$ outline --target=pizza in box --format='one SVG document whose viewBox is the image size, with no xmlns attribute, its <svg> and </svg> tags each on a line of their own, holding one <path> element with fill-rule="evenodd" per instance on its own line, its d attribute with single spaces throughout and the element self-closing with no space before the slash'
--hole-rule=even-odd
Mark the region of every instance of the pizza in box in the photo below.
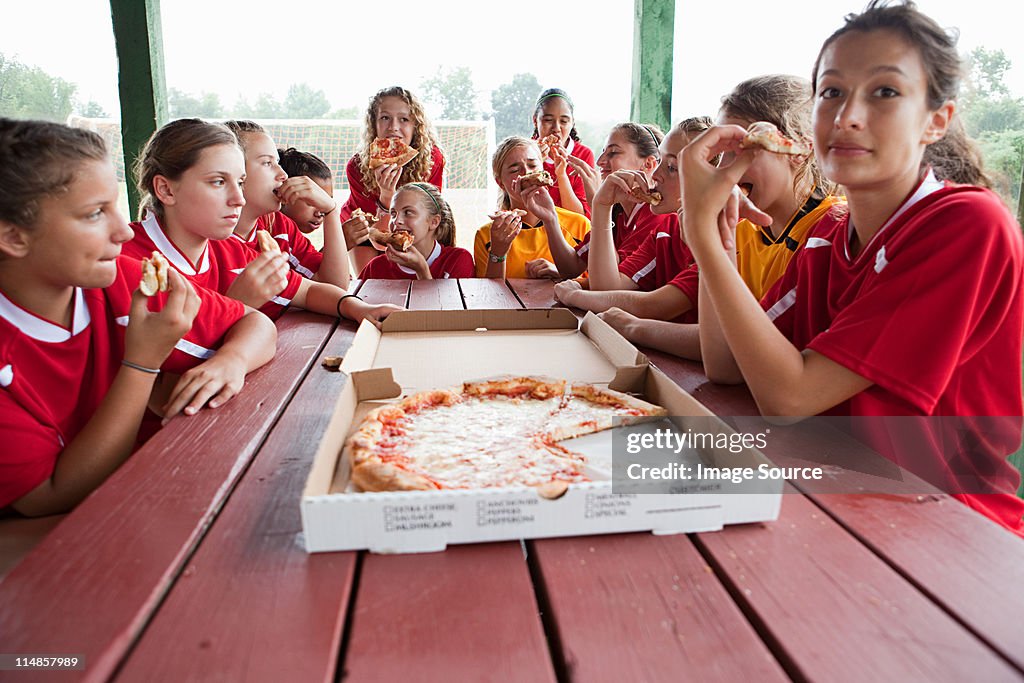
<svg viewBox="0 0 1024 683">
<path fill-rule="evenodd" d="M 391 491 L 469 489 L 518 486 L 536 487 L 541 495 L 554 498 L 564 493 L 569 484 L 589 481 L 585 473 L 586 457 L 563 446 L 561 441 L 611 428 L 623 420 L 646 419 L 666 415 L 665 409 L 635 397 L 597 385 L 534 377 L 510 377 L 464 383 L 461 387 L 421 392 L 370 411 L 347 442 L 352 482 L 363 491 Z"/>
</svg>

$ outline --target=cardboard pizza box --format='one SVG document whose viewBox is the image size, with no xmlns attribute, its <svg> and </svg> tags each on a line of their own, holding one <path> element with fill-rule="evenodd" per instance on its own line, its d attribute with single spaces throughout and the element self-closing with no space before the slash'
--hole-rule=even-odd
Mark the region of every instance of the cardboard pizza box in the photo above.
<svg viewBox="0 0 1024 683">
<path fill-rule="evenodd" d="M 777 480 L 736 482 L 699 479 L 634 484 L 622 475 L 633 457 L 625 457 L 624 445 L 629 437 L 625 427 L 575 439 L 562 444 L 586 454 L 594 464 L 590 482 L 571 485 L 564 496 L 550 501 L 528 487 L 416 492 L 359 492 L 350 483 L 345 442 L 369 410 L 396 398 L 421 391 L 460 385 L 464 381 L 510 374 L 544 376 L 591 383 L 638 395 L 669 410 L 672 430 L 728 437 L 733 431 L 657 369 L 633 345 L 593 314 L 580 321 L 566 309 L 524 310 L 401 311 L 388 316 L 381 330 L 364 321 L 340 367 L 349 376 L 320 444 L 303 495 L 301 511 L 306 548 L 310 552 L 363 549 L 393 553 L 442 551 L 448 544 L 634 531 L 662 534 L 717 530 L 727 524 L 772 520 L 778 517 L 783 482 Z M 757 468 L 771 463 L 755 448 L 711 447 L 684 452 L 678 457 L 720 468 Z M 652 431 L 661 427 L 641 424 L 628 429 Z"/>
</svg>

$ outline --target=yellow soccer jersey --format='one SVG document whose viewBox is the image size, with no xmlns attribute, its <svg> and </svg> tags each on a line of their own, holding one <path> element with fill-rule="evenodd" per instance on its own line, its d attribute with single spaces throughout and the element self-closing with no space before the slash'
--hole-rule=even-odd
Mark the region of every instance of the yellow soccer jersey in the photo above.
<svg viewBox="0 0 1024 683">
<path fill-rule="evenodd" d="M 525 263 L 535 259 L 544 259 L 554 262 L 549 246 L 546 233 L 542 225 L 528 226 L 524 223 L 522 229 L 513 242 L 505 260 L 506 278 L 527 278 Z M 556 207 L 559 222 L 562 233 L 569 245 L 574 249 L 590 230 L 590 222 L 584 215 Z M 487 223 L 477 231 L 474 246 L 474 258 L 477 277 L 485 276 L 489 261 L 490 234 L 491 224 Z"/>
</svg>

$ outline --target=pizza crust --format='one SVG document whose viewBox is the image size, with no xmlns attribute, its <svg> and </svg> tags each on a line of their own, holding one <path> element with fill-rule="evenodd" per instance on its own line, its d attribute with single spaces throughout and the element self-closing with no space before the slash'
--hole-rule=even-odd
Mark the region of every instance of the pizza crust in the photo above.
<svg viewBox="0 0 1024 683">
<path fill-rule="evenodd" d="M 773 123 L 763 121 L 751 123 L 747 130 L 747 134 L 741 142 L 740 147 L 745 149 L 750 148 L 760 148 L 774 153 L 797 156 L 810 154 L 812 150 L 808 145 L 789 138 L 783 135 Z"/>
<path fill-rule="evenodd" d="M 537 186 L 554 186 L 554 180 L 548 171 L 542 170 L 525 174 L 519 177 L 519 187 L 520 193 Z"/>
<path fill-rule="evenodd" d="M 281 253 L 281 249 L 277 242 L 268 231 L 260 229 L 256 231 L 256 240 L 261 252 Z"/>
<path fill-rule="evenodd" d="M 411 233 L 404 231 L 383 232 L 372 227 L 369 231 L 369 238 L 373 241 L 384 246 L 390 246 L 400 251 L 405 252 L 409 250 L 416 238 Z"/>
<path fill-rule="evenodd" d="M 169 290 L 168 276 L 169 264 L 161 252 L 153 251 L 150 257 L 141 260 L 141 267 L 142 275 L 139 286 L 141 293 L 147 297 L 152 296 L 159 292 L 165 292 Z"/>
</svg>

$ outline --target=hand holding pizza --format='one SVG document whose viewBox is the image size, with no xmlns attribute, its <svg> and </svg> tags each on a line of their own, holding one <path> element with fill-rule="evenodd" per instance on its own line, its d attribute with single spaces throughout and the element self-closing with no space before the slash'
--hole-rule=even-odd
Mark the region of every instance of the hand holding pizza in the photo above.
<svg viewBox="0 0 1024 683">
<path fill-rule="evenodd" d="M 150 311 L 148 307 L 149 297 L 137 289 L 133 292 L 129 320 L 126 330 L 124 360 L 149 368 L 159 368 L 170 354 L 176 344 L 190 329 L 200 307 L 200 299 L 193 288 L 177 270 L 170 268 L 167 273 L 168 295 L 160 311 Z"/>
<path fill-rule="evenodd" d="M 393 263 L 415 271 L 419 279 L 431 279 L 431 275 L 428 264 L 422 254 L 416 248 L 410 248 L 405 251 L 401 251 L 393 246 L 389 245 L 384 252 L 387 259 Z"/>
<path fill-rule="evenodd" d="M 507 254 L 513 242 L 518 235 L 522 228 L 522 218 L 514 212 L 500 212 L 492 222 L 490 233 L 491 244 L 489 249 L 491 254 L 499 257 Z"/>
<path fill-rule="evenodd" d="M 258 308 L 270 301 L 272 297 L 284 290 L 287 285 L 287 276 L 289 269 L 286 257 L 282 254 L 267 251 L 262 253 L 249 263 L 239 276 L 235 279 L 227 290 L 226 295 L 239 301 L 253 308 Z"/>
<path fill-rule="evenodd" d="M 633 202 L 641 201 L 634 193 L 637 189 L 647 190 L 649 186 L 646 176 L 641 171 L 624 169 L 616 171 L 607 177 L 597 190 L 594 199 L 594 206 L 602 206 L 608 208 L 618 203 Z"/>
<path fill-rule="evenodd" d="M 555 265 L 546 259 L 535 259 L 525 262 L 525 268 L 527 277 L 533 279 L 558 279 L 560 275 Z"/>
<path fill-rule="evenodd" d="M 577 157 L 569 155 L 567 158 L 568 163 L 576 174 L 579 176 L 583 183 L 587 203 L 593 206 L 596 192 L 601 183 L 600 172 L 597 168 L 591 166 Z"/>
<path fill-rule="evenodd" d="M 569 155 L 565 147 L 560 144 L 556 144 L 549 147 L 551 157 L 553 161 L 556 175 L 561 176 L 568 176 L 568 159 Z"/>
<path fill-rule="evenodd" d="M 370 228 L 379 221 L 376 217 L 357 208 L 353 212 L 350 218 L 342 224 L 342 228 L 346 242 L 346 247 L 350 250 L 368 239 Z"/>
<path fill-rule="evenodd" d="M 546 223 L 552 223 L 557 222 L 557 215 L 554 202 L 546 186 L 538 184 L 532 185 L 523 190 L 520 184 L 520 178 L 513 179 L 513 184 L 519 192 L 526 209 Z"/>
<path fill-rule="evenodd" d="M 373 171 L 379 190 L 379 199 L 381 204 L 385 207 L 390 207 L 392 200 L 397 189 L 402 172 L 402 167 L 396 164 L 385 164 L 374 169 Z"/>
<path fill-rule="evenodd" d="M 289 205 L 302 202 L 325 214 L 329 213 L 338 207 L 335 200 L 309 177 L 305 176 L 295 176 L 287 179 L 276 191 L 278 198 L 284 203 Z"/>
</svg>

